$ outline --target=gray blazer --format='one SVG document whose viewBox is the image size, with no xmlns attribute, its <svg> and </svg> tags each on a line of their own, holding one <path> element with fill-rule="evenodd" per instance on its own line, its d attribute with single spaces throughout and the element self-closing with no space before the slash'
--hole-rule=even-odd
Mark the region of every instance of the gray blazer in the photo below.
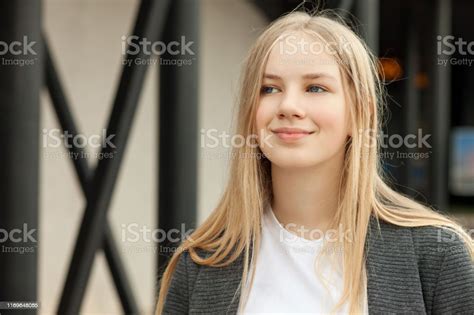
<svg viewBox="0 0 474 315">
<path fill-rule="evenodd" d="M 367 256 L 366 264 L 368 281 L 367 292 L 369 314 L 474 314 L 474 266 L 466 247 L 459 237 L 438 227 L 401 227 L 380 221 L 380 232 L 378 231 L 376 220 L 371 218 L 365 248 Z M 184 252 L 181 256 L 171 282 L 163 313 L 170 314 L 237 314 L 239 302 L 239 283 L 241 279 L 243 256 L 227 267 L 220 268 L 201 266 L 193 262 L 188 252 Z"/>
</svg>

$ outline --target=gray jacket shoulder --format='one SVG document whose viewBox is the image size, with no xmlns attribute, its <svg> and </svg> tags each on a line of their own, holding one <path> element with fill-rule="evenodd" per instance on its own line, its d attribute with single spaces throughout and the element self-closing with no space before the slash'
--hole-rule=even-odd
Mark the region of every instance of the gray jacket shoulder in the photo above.
<svg viewBox="0 0 474 315">
<path fill-rule="evenodd" d="M 429 313 L 438 314 L 474 314 L 474 265 L 467 245 L 461 237 L 453 231 L 438 227 L 430 226 L 410 228 L 412 232 L 414 246 L 417 253 L 417 258 L 419 269 L 420 279 L 423 285 L 425 303 Z"/>
<path fill-rule="evenodd" d="M 424 303 L 428 314 L 474 314 L 474 265 L 467 245 L 461 237 L 453 231 L 438 226 L 403 227 L 380 221 L 382 243 L 376 248 L 389 256 L 389 252 L 397 251 L 397 255 L 403 255 L 404 259 L 409 260 L 414 259 L 418 270 L 419 281 L 421 285 Z"/>
<path fill-rule="evenodd" d="M 391 271 L 395 265 L 400 263 L 404 260 L 416 270 L 411 270 L 410 277 L 406 285 L 421 286 L 422 296 L 421 305 L 424 305 L 428 314 L 473 314 L 474 306 L 474 265 L 468 249 L 463 240 L 455 233 L 439 227 L 430 226 L 418 227 L 401 227 L 380 221 L 380 238 L 373 230 L 370 238 L 374 245 L 369 256 L 379 275 L 371 275 L 378 284 L 386 286 L 386 278 L 380 276 L 381 272 L 394 281 L 399 277 Z M 191 258 L 188 252 L 182 252 L 172 278 L 163 314 L 188 314 L 191 310 L 190 306 L 199 307 L 204 303 L 209 307 L 228 302 L 226 296 L 226 290 L 221 280 L 231 283 L 240 280 L 240 272 L 232 267 L 227 271 L 221 268 L 214 269 L 196 264 Z M 198 253 L 201 257 L 205 257 L 206 253 Z M 371 301 L 376 304 L 383 301 Z"/>
</svg>

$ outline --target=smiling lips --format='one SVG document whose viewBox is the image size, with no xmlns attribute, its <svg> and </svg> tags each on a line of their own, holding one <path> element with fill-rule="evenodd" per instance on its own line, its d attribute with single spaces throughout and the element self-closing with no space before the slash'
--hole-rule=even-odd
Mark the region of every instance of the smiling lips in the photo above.
<svg viewBox="0 0 474 315">
<path fill-rule="evenodd" d="M 288 128 L 284 127 L 286 128 L 279 128 L 272 130 L 273 133 L 282 140 L 287 141 L 298 140 L 307 136 L 315 132 L 313 131 L 308 131 L 303 129 L 297 128 Z"/>
</svg>

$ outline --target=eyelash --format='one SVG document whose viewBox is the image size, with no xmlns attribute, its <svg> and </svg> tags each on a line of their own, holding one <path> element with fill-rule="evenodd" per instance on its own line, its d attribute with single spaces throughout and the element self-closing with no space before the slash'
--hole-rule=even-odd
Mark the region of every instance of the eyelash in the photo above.
<svg viewBox="0 0 474 315">
<path fill-rule="evenodd" d="M 327 92 L 327 89 L 321 86 L 317 85 L 311 85 L 305 90 L 309 90 L 311 88 L 315 87 L 321 90 L 321 92 L 315 92 L 313 93 L 318 93 Z M 276 89 L 278 90 L 279 89 L 273 86 L 263 86 L 261 89 L 261 94 L 274 94 L 272 93 L 265 93 L 265 90 L 269 88 Z"/>
</svg>

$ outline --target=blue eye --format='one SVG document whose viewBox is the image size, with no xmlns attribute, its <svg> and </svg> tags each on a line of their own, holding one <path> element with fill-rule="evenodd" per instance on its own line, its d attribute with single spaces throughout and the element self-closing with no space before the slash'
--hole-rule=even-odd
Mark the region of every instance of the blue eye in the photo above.
<svg viewBox="0 0 474 315">
<path fill-rule="evenodd" d="M 262 86 L 261 92 L 264 94 L 271 94 L 277 92 L 278 90 L 277 88 L 269 86 L 264 86 L 263 88 Z"/>
<path fill-rule="evenodd" d="M 313 86 L 310 86 L 307 90 L 308 92 L 315 93 L 319 93 L 326 92 L 326 90 L 319 86 L 311 85 Z"/>
</svg>

